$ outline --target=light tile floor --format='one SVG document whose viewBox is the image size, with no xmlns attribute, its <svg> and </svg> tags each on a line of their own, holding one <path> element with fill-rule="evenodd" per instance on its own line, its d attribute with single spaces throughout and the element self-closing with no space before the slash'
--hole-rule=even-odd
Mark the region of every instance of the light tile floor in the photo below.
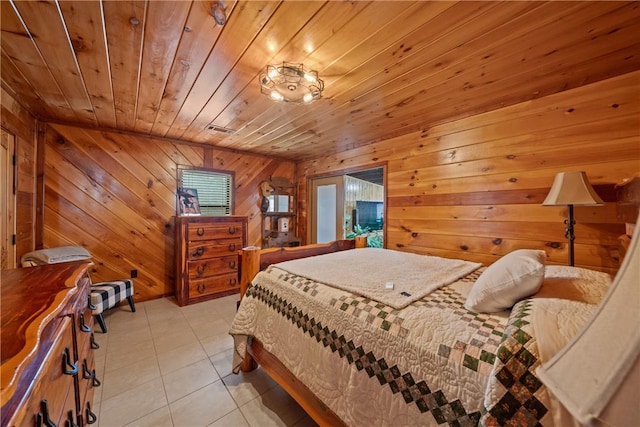
<svg viewBox="0 0 640 427">
<path fill-rule="evenodd" d="M 104 312 L 108 333 L 102 334 L 98 325 L 94 326 L 96 341 L 101 347 L 95 351 L 97 376 L 103 384 L 95 390 L 93 409 L 98 416 L 98 427 L 127 426 L 293 426 L 297 427 L 316 426 L 314 422 L 287 393 L 261 370 L 235 375 L 231 371 L 233 341 L 228 333 L 236 308 L 237 295 L 179 308 L 173 297 L 137 303 L 133 314 L 126 305 Z"/>
</svg>

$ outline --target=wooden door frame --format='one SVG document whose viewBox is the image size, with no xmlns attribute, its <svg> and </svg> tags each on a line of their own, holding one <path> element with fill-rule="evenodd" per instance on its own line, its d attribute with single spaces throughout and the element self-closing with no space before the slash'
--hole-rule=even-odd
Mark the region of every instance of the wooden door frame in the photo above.
<svg viewBox="0 0 640 427">
<path fill-rule="evenodd" d="M 362 171 L 371 169 L 382 168 L 384 193 L 384 206 L 383 210 L 385 220 L 383 226 L 383 237 L 384 247 L 386 247 L 387 237 L 387 227 L 388 191 L 388 179 L 387 177 L 388 161 L 377 162 L 361 166 L 336 170 L 326 174 L 308 175 L 306 184 L 307 188 L 306 196 L 307 208 L 306 223 L 307 227 L 306 236 L 306 243 L 311 243 L 313 222 L 312 223 L 313 209 L 313 197 L 314 197 L 312 185 L 313 180 L 345 175 L 350 173 Z"/>
</svg>

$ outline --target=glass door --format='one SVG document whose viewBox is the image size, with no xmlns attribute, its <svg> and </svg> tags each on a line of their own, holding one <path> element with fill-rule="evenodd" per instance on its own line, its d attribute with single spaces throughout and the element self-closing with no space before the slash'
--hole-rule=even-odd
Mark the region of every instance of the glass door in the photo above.
<svg viewBox="0 0 640 427">
<path fill-rule="evenodd" d="M 322 178 L 312 180 L 311 216 L 311 243 L 325 243 L 344 238 L 344 180 L 342 176 Z"/>
</svg>

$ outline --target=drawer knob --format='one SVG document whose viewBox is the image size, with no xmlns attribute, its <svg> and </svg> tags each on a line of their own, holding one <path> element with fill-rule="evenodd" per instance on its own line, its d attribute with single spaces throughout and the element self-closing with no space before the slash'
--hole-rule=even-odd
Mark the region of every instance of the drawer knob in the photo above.
<svg viewBox="0 0 640 427">
<path fill-rule="evenodd" d="M 68 347 L 65 347 L 62 358 L 63 372 L 64 374 L 69 375 L 76 375 L 78 372 L 78 366 L 72 362 L 71 363 L 71 358 L 70 354 L 69 349 Z"/>
<path fill-rule="evenodd" d="M 232 235 L 236 233 L 237 231 L 237 227 L 229 227 L 228 232 L 228 233 Z"/>
<path fill-rule="evenodd" d="M 234 269 L 235 270 L 237 266 L 237 265 L 236 261 L 230 261 L 228 265 L 230 269 Z"/>
<path fill-rule="evenodd" d="M 235 252 L 236 250 L 236 244 L 234 243 L 232 243 L 228 245 L 228 248 L 230 252 Z"/>
<path fill-rule="evenodd" d="M 97 421 L 97 417 L 95 413 L 92 412 L 91 408 L 91 404 L 88 400 L 86 403 L 86 412 L 85 410 L 87 424 L 93 424 Z"/>
<path fill-rule="evenodd" d="M 198 257 L 202 256 L 205 252 L 205 248 L 201 246 L 202 247 L 199 247 L 193 252 L 191 254 L 192 257 Z"/>
<path fill-rule="evenodd" d="M 206 286 L 203 284 L 199 284 L 197 287 L 197 292 L 201 294 L 205 292 Z"/>
<path fill-rule="evenodd" d="M 85 324 L 84 313 L 80 313 L 79 317 L 80 329 L 83 332 L 87 333 L 91 332 L 91 327 Z"/>
<path fill-rule="evenodd" d="M 229 285 L 233 287 L 234 286 L 236 286 L 237 282 L 238 281 L 234 278 L 231 278 L 229 281 Z"/>
<path fill-rule="evenodd" d="M 203 237 L 205 233 L 205 229 L 201 227 L 198 227 L 196 231 L 196 234 L 201 237 L 202 235 Z"/>
<path fill-rule="evenodd" d="M 46 399 L 41 400 L 41 411 L 37 414 L 36 421 L 36 426 L 39 427 L 45 426 L 48 427 L 58 427 L 50 418 L 48 410 L 48 403 Z"/>
<path fill-rule="evenodd" d="M 197 265 L 196 271 L 198 276 L 202 276 L 206 270 L 207 268 L 207 264 Z"/>
</svg>

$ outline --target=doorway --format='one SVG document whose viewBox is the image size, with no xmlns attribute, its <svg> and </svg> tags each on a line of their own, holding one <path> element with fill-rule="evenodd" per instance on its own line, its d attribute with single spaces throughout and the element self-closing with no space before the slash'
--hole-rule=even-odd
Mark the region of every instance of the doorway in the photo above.
<svg viewBox="0 0 640 427">
<path fill-rule="evenodd" d="M 335 177 L 320 178 L 312 180 L 311 221 L 311 243 L 325 243 L 344 238 L 344 176 L 333 176 Z"/>
<path fill-rule="evenodd" d="M 0 186 L 1 190 L 0 203 L 0 270 L 16 268 L 16 248 L 15 244 L 16 226 L 15 219 L 16 197 L 16 175 L 14 163 L 15 153 L 15 136 L 1 128 L 0 143 Z"/>
<path fill-rule="evenodd" d="M 315 178 L 311 180 L 310 186 L 309 237 L 309 243 L 323 243 L 348 238 L 352 238 L 357 234 L 367 234 L 371 243 L 378 247 L 383 247 L 385 207 L 384 166 L 351 172 L 336 176 Z"/>
</svg>

